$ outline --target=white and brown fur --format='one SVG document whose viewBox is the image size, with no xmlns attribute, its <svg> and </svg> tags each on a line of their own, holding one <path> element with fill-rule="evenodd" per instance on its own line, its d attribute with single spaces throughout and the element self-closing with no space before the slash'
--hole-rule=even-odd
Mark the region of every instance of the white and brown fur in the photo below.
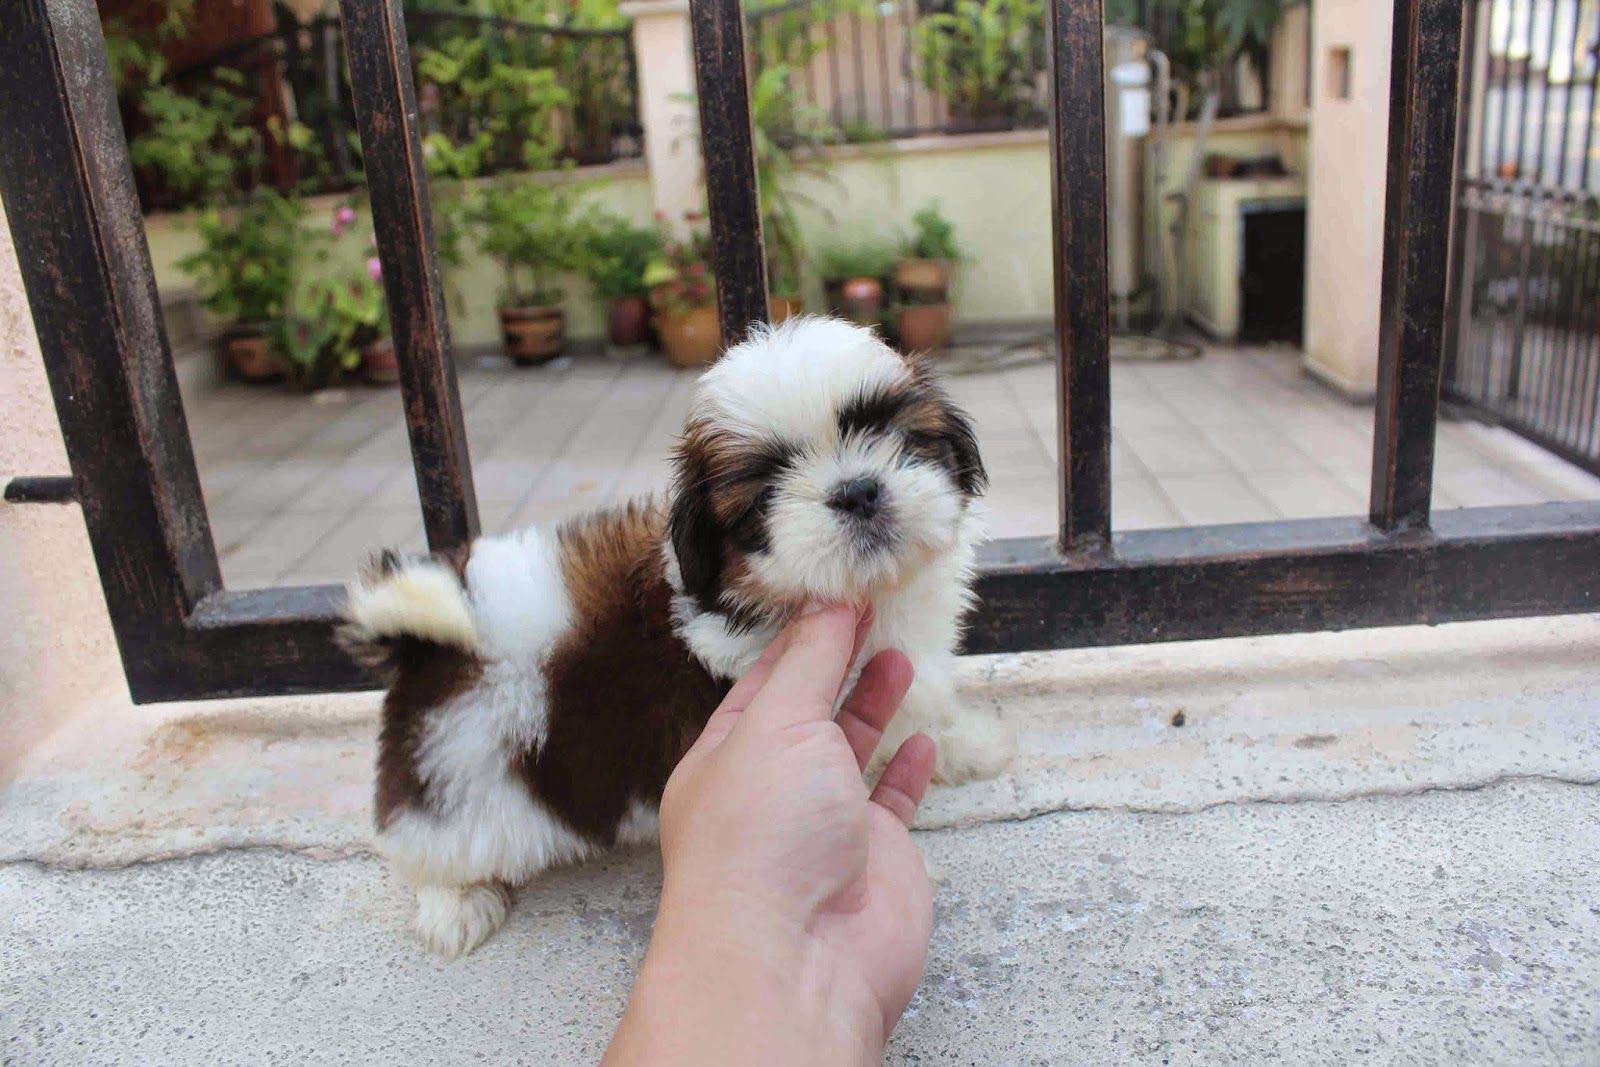
<svg viewBox="0 0 1600 1067">
<path fill-rule="evenodd" d="M 553 533 L 534 528 L 479 540 L 462 552 L 408 561 L 385 553 L 351 588 L 345 640 L 388 679 L 377 767 L 376 816 L 381 848 L 418 893 L 417 928 L 426 944 L 448 957 L 472 950 L 504 921 L 512 888 L 548 867 L 654 834 L 656 806 L 668 776 L 723 695 L 798 607 L 811 600 L 871 601 L 876 612 L 860 661 L 887 647 L 903 649 L 915 667 L 915 682 L 879 754 L 887 756 L 913 731 L 927 731 L 939 745 L 939 775 L 946 782 L 993 775 L 1010 759 L 1012 738 L 998 720 L 960 707 L 953 686 L 954 653 L 969 594 L 978 523 L 972 504 L 986 482 L 973 431 L 924 363 L 900 357 L 865 329 L 831 319 L 801 318 L 736 345 L 701 379 L 676 456 L 677 476 L 668 502 L 645 501 L 572 521 Z"/>
</svg>

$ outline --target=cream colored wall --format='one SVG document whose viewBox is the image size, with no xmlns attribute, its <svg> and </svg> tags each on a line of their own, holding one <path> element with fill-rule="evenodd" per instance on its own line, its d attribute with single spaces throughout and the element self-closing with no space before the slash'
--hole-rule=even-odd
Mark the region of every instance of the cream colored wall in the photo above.
<svg viewBox="0 0 1600 1067">
<path fill-rule="evenodd" d="M 909 231 L 911 213 L 934 200 L 952 220 L 969 257 L 959 266 L 954 300 L 957 319 L 968 323 L 1046 317 L 1051 311 L 1048 150 L 1043 130 L 953 138 L 931 138 L 836 152 L 831 176 L 825 180 L 804 179 L 801 191 L 818 205 L 803 212 L 803 230 L 812 250 L 854 237 Z M 495 309 L 502 274 L 491 259 L 477 258 L 457 277 L 449 278 L 451 331 L 458 344 L 492 344 L 499 338 Z M 572 171 L 563 179 L 587 186 L 586 201 L 645 224 L 653 217 L 651 185 L 642 167 L 633 165 Z M 158 285 L 165 295 L 192 287 L 175 263 L 196 246 L 188 216 L 158 215 L 146 220 Z M 604 332 L 601 311 L 583 278 L 563 278 L 571 337 L 594 338 Z M 341 198 L 327 197 L 313 200 L 308 224 L 322 226 Z M 813 278 L 807 289 L 812 308 L 820 305 L 820 290 Z"/>
<path fill-rule="evenodd" d="M 0 647 L 0 781 L 29 748 L 90 701 L 128 703 L 109 622 L 78 505 L 19 505 L 0 502 Z M 0 397 L 4 397 L 5 417 L 0 420 L 0 484 L 17 475 L 63 475 L 69 470 L 9 232 L 0 208 Z"/>
<path fill-rule="evenodd" d="M 1051 238 L 1048 146 L 1043 130 L 1014 133 L 919 139 L 838 152 L 830 180 L 809 183 L 804 192 L 818 204 L 803 212 L 803 227 L 812 250 L 818 252 L 832 244 L 909 233 L 911 214 L 933 201 L 953 223 L 966 256 L 956 269 L 953 299 L 955 320 L 967 324 L 1048 317 L 1052 309 Z M 820 299 L 814 280 L 806 295 L 812 302 Z"/>
<path fill-rule="evenodd" d="M 1349 396 L 1366 398 L 1375 393 L 1381 280 L 1392 0 L 1318 0 L 1313 6 L 1313 106 L 1309 147 L 1308 231 L 1305 360 L 1309 370 Z M 1327 67 L 1331 50 L 1342 46 L 1351 50 L 1351 99 L 1331 99 Z"/>
<path fill-rule="evenodd" d="M 466 269 L 446 276 L 452 337 L 459 344 L 497 343 L 499 332 L 495 310 L 503 276 L 493 260 L 469 254 Z M 646 224 L 653 216 L 650 181 L 641 163 L 628 163 L 601 167 L 581 168 L 548 179 L 578 184 L 583 190 L 583 201 Z M 157 214 L 146 218 L 146 231 L 158 286 L 164 297 L 194 288 L 176 263 L 198 246 L 190 214 Z M 600 308 L 590 296 L 588 281 L 578 276 L 560 278 L 569 314 L 569 337 L 598 338 L 604 329 Z M 334 209 L 347 199 L 341 195 L 310 198 L 307 226 L 326 227 Z"/>
</svg>

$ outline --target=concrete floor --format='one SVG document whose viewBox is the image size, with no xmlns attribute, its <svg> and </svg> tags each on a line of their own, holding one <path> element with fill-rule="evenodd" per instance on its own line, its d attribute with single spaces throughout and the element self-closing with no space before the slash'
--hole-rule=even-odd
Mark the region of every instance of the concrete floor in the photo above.
<svg viewBox="0 0 1600 1067">
<path fill-rule="evenodd" d="M 939 877 L 929 970 L 888 1058 L 906 1064 L 1207 1063 L 1211 1062 L 1600 1064 L 1600 615 L 967 659 L 962 691 L 1015 719 L 1023 753 L 1004 779 L 932 794 L 917 837 Z M 591 1063 L 614 1025 L 650 927 L 660 874 L 648 849 L 553 873 L 524 890 L 507 928 L 468 960 L 442 965 L 406 935 L 408 900 L 366 845 L 374 698 L 358 696 L 141 708 L 61 729 L 0 792 L 0 1063 Z"/>
<path fill-rule="evenodd" d="M 1221 808 L 1182 817 L 1093 810 L 921 835 L 918 842 L 942 874 L 931 964 L 888 1058 L 906 1064 L 1222 1063 L 1593 1063 L 1600 1059 L 1600 789 L 1527 780 L 1474 792 Z M 68 872 L 18 865 L 0 871 L 0 916 L 9 932 L 0 989 L 0 1058 L 7 1063 L 594 1063 L 618 1017 L 651 924 L 659 870 L 644 852 L 553 875 L 481 952 L 453 966 L 425 958 L 382 928 L 398 907 L 380 865 L 368 858 L 323 861 L 271 849 L 110 871 Z"/>
<path fill-rule="evenodd" d="M 1121 530 L 1365 513 L 1371 460 L 1372 408 L 1343 402 L 1303 374 L 1293 349 L 1213 347 L 1198 361 L 1113 365 L 1113 519 Z M 228 385 L 189 388 L 185 400 L 224 576 L 232 587 L 346 580 L 374 546 L 422 547 L 421 521 L 397 392 L 356 387 L 308 397 L 279 389 Z M 625 360 L 586 356 L 531 370 L 513 369 L 498 358 L 463 359 L 461 390 L 484 526 L 490 531 L 559 518 L 667 484 L 667 451 L 682 421 L 695 376 L 649 356 Z M 953 378 L 952 391 L 974 415 L 993 483 L 988 502 L 995 537 L 1049 534 L 1056 520 L 1054 371 L 1037 359 L 1020 367 Z M 1435 506 L 1445 508 L 1600 498 L 1600 481 L 1500 430 L 1448 421 L 1440 426 Z"/>
</svg>

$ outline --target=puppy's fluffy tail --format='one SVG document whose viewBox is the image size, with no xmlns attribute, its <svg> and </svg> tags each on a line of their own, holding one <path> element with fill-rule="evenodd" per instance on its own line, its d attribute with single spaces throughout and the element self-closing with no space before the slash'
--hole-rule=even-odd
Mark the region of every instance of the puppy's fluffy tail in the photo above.
<svg viewBox="0 0 1600 1067">
<path fill-rule="evenodd" d="M 337 631 L 340 644 L 359 662 L 389 680 L 409 658 L 433 645 L 472 653 L 478 651 L 479 641 L 470 601 L 456 570 L 445 561 L 429 557 L 405 559 L 387 550 L 371 560 L 354 583 L 349 586 L 344 625 Z"/>
</svg>

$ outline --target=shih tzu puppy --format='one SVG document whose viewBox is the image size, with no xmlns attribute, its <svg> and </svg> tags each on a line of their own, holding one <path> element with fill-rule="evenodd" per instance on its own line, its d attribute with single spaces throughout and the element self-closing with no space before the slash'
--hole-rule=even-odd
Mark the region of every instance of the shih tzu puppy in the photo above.
<svg viewBox="0 0 1600 1067">
<path fill-rule="evenodd" d="M 377 759 L 376 816 L 380 848 L 418 893 L 417 929 L 427 946 L 447 957 L 473 950 L 504 921 L 513 887 L 549 867 L 612 845 L 654 837 L 655 811 L 667 778 L 726 691 L 800 607 L 809 601 L 871 602 L 876 612 L 856 669 L 879 649 L 899 647 L 915 665 L 915 681 L 879 752 L 887 758 L 912 731 L 925 731 L 937 741 L 939 779 L 952 783 L 999 773 L 1012 753 L 1011 733 L 998 719 L 960 706 L 952 683 L 956 643 L 968 599 L 979 523 L 972 506 L 986 479 L 969 418 L 954 406 L 926 364 L 897 355 L 867 328 L 813 316 L 756 332 L 702 375 L 676 454 L 676 477 L 668 500 L 640 502 L 573 520 L 553 532 L 532 528 L 424 559 L 381 555 L 351 588 L 343 638 L 388 684 Z"/>
</svg>

